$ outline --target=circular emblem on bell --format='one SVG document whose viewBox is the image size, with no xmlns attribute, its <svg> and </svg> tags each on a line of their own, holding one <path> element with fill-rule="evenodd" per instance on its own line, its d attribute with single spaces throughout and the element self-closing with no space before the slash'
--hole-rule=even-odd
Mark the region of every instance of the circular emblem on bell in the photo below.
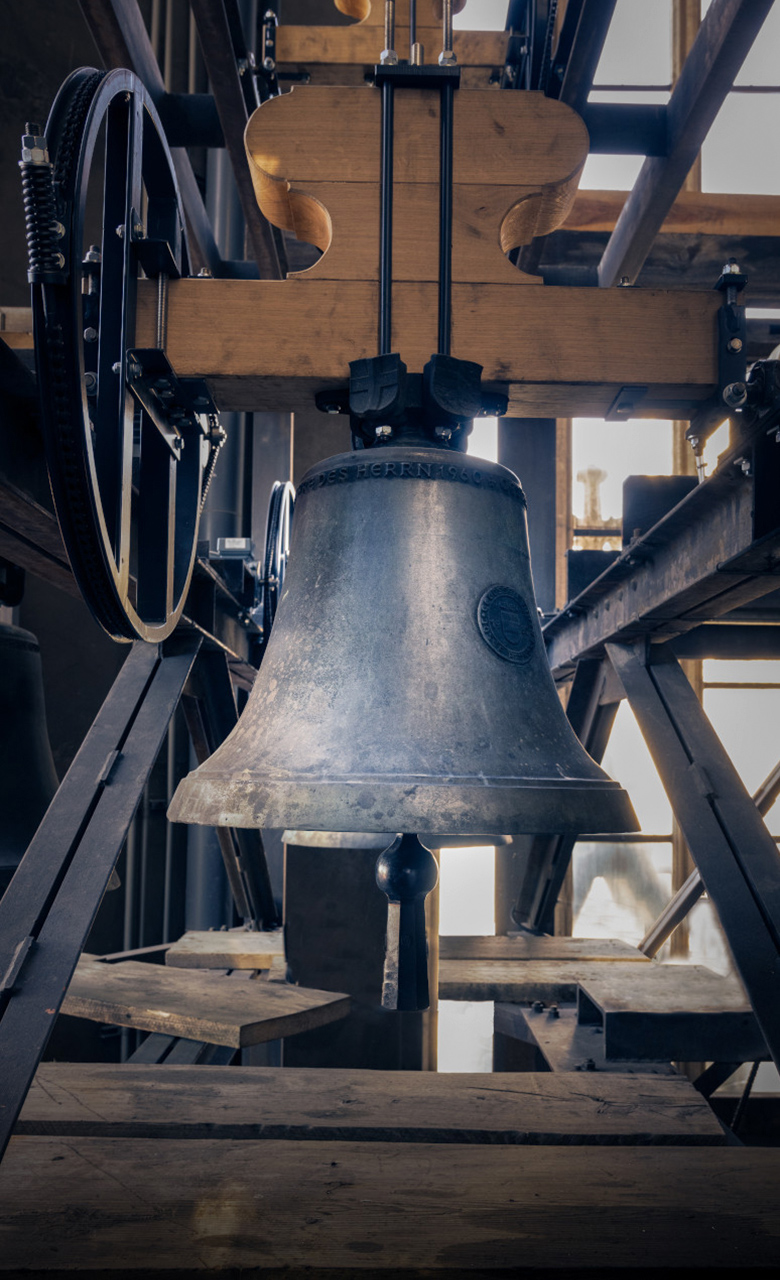
<svg viewBox="0 0 780 1280">
<path fill-rule="evenodd" d="M 480 599 L 477 610 L 478 625 L 485 641 L 498 655 L 510 662 L 525 663 L 530 659 L 534 646 L 534 627 L 528 607 L 520 594 L 511 588 L 497 585 L 488 589 Z"/>
</svg>

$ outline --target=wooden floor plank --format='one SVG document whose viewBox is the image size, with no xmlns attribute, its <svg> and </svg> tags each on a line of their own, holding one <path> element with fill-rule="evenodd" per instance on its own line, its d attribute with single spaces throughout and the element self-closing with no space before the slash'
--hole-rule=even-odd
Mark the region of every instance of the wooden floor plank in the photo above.
<svg viewBox="0 0 780 1280">
<path fill-rule="evenodd" d="M 41 1064 L 16 1129 L 21 1134 L 120 1137 L 266 1139 L 561 1144 L 616 1144 L 651 1143 L 720 1144 L 723 1135 L 707 1104 L 685 1078 L 597 1077 L 572 1071 L 567 1074 L 446 1074 L 365 1070 L 112 1065 L 94 1064 Z"/>
<path fill-rule="evenodd" d="M 345 1017 L 350 1007 L 349 997 L 340 993 L 318 991 L 261 979 L 250 981 L 230 981 L 218 973 L 190 972 L 134 961 L 107 964 L 82 955 L 62 1006 L 63 1013 L 114 1025 L 125 1026 L 238 1048 L 294 1035 Z"/>
<path fill-rule="evenodd" d="M 633 961 L 649 963 L 648 958 L 637 948 L 616 939 L 589 939 L 560 936 L 536 936 L 528 934 L 503 936 L 442 936 L 439 940 L 439 955 L 441 960 L 523 960 Z"/>
<path fill-rule="evenodd" d="M 270 969 L 276 960 L 284 960 L 284 942 L 282 930 L 263 932 L 242 930 L 230 931 L 209 931 L 188 931 L 167 950 L 165 959 L 167 966 L 196 969 L 244 969 L 255 970 Z"/>
<path fill-rule="evenodd" d="M 572 1002 L 576 999 L 579 982 L 589 979 L 595 980 L 606 966 L 616 984 L 629 977 L 633 970 L 646 968 L 632 960 L 614 960 L 607 966 L 601 961 L 573 959 L 546 959 L 522 961 L 487 959 L 462 960 L 440 959 L 439 974 L 439 998 L 443 1000 L 490 1000 L 514 1002 L 540 999 L 548 1002 Z"/>
<path fill-rule="evenodd" d="M 456 1145 L 207 1141 L 194 1142 L 14 1137 L 0 1171 L 0 1272 L 14 1279 L 25 1272 L 65 1271 L 74 1276 L 132 1272 L 135 1280 L 208 1271 L 213 1275 L 285 1276 L 289 1280 L 305 1274 L 462 1277 L 553 1271 L 586 1275 L 610 1268 L 623 1274 L 665 1267 L 736 1274 L 755 1268 L 775 1269 L 780 1251 L 780 1217 L 777 1213 L 780 1151 L 732 1147 L 610 1149 Z"/>
</svg>

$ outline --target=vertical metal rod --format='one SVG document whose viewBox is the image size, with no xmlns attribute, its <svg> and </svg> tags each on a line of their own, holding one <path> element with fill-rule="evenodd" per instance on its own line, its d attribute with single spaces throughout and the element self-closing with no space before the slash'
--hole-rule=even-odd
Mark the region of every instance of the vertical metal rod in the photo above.
<svg viewBox="0 0 780 1280">
<path fill-rule="evenodd" d="M 444 0 L 443 5 L 443 47 L 439 59 L 440 65 L 451 65 L 456 61 L 453 50 L 453 11 L 452 0 Z"/>
<path fill-rule="evenodd" d="M 382 85 L 380 207 L 380 266 L 379 289 L 379 354 L 388 354 L 392 349 L 392 246 L 393 224 L 393 132 L 394 110 L 394 86 L 386 80 Z"/>
<path fill-rule="evenodd" d="M 385 48 L 382 57 L 382 62 L 397 62 L 397 57 L 394 52 L 395 46 L 395 0 L 385 0 L 384 25 L 384 34 Z M 391 55 L 389 58 L 384 55 Z"/>
<path fill-rule="evenodd" d="M 454 87 L 448 80 L 441 87 L 440 153 L 440 208 L 439 231 L 439 294 L 438 353 L 445 355 L 450 355 L 451 323 L 451 277 L 453 198 L 453 131 Z"/>
</svg>

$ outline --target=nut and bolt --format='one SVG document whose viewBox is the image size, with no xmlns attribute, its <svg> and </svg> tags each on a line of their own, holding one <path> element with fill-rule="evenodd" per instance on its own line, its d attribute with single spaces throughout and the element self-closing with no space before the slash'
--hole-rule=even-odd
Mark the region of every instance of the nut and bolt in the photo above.
<svg viewBox="0 0 780 1280">
<path fill-rule="evenodd" d="M 83 332 L 83 338 L 86 343 L 94 343 L 98 338 L 98 331 L 93 327 L 86 327 Z"/>
<path fill-rule="evenodd" d="M 551 1018 L 556 1019 L 560 1017 L 560 1012 L 559 1008 L 557 1004 L 553 1004 L 549 1007 L 548 1016 Z"/>
<path fill-rule="evenodd" d="M 198 278 L 213 278 L 213 273 L 209 268 L 204 266 L 199 270 L 198 274 Z"/>
<path fill-rule="evenodd" d="M 546 1006 L 544 1001 L 538 999 L 532 1002 L 532 1008 L 534 1012 L 543 1012 Z"/>
<path fill-rule="evenodd" d="M 125 235 L 125 228 L 124 224 L 119 224 L 115 229 L 115 233 L 120 239 L 124 239 Z"/>
<path fill-rule="evenodd" d="M 276 66 L 275 60 L 271 56 L 266 56 L 263 60 L 263 68 L 266 72 L 271 73 L 275 70 Z"/>
<path fill-rule="evenodd" d="M 339 404 L 335 403 L 329 403 L 324 406 L 324 413 L 331 415 L 338 415 L 341 411 Z"/>
<path fill-rule="evenodd" d="M 122 366 L 121 362 L 115 362 L 112 366 L 112 373 L 119 375 L 122 371 Z"/>
<path fill-rule="evenodd" d="M 85 389 L 88 395 L 94 395 L 97 391 L 97 375 L 93 372 L 86 372 L 83 377 Z"/>
<path fill-rule="evenodd" d="M 388 425 L 380 425 L 375 428 L 375 436 L 379 439 L 387 439 L 391 437 L 393 433 L 392 427 Z"/>
<path fill-rule="evenodd" d="M 452 431 L 449 427 L 435 427 L 435 436 L 443 441 L 448 442 L 452 436 Z"/>
<path fill-rule="evenodd" d="M 735 259 L 732 258 L 724 265 L 722 273 L 725 275 L 732 274 L 736 275 L 741 274 L 739 266 Z"/>
<path fill-rule="evenodd" d="M 96 245 L 91 245 L 84 258 L 84 263 L 95 263 L 99 264 L 102 261 L 100 247 Z"/>
<path fill-rule="evenodd" d="M 728 344 L 728 350 L 735 353 L 741 352 L 743 347 L 743 341 L 739 338 L 736 337 L 729 340 Z"/>
<path fill-rule="evenodd" d="M 746 401 L 747 397 L 747 388 L 744 382 L 738 381 L 727 385 L 723 390 L 722 397 L 724 404 L 730 408 L 735 409 L 742 407 Z"/>
<path fill-rule="evenodd" d="M 631 283 L 630 276 L 625 275 L 620 278 L 620 287 L 629 287 Z"/>
<path fill-rule="evenodd" d="M 25 127 L 25 132 L 22 138 L 22 163 L 37 165 L 49 164 L 49 157 L 45 137 L 42 133 L 40 125 L 36 123 L 27 123 Z"/>
</svg>

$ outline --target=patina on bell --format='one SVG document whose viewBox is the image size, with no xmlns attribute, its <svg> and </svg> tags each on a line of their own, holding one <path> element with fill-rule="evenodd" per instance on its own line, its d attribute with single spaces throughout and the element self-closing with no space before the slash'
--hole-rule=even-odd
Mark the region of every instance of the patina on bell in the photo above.
<svg viewBox="0 0 780 1280">
<path fill-rule="evenodd" d="M 584 751 L 561 708 L 546 660 L 531 581 L 524 497 L 518 478 L 502 466 L 434 447 L 390 446 L 332 457 L 310 470 L 298 488 L 288 571 L 269 644 L 246 709 L 228 739 L 208 760 L 181 782 L 168 813 L 175 820 L 212 825 L 274 827 L 327 831 L 453 833 L 623 832 L 638 827 L 628 796 Z"/>
</svg>

